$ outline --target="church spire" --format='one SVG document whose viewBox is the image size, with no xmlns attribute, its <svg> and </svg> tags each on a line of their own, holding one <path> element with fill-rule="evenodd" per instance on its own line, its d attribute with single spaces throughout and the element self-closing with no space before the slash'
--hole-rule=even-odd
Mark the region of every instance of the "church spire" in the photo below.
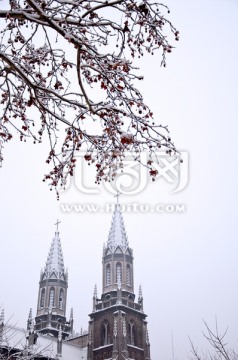
<svg viewBox="0 0 238 360">
<path fill-rule="evenodd" d="M 146 331 L 147 329 L 146 315 L 143 311 L 142 302 L 143 301 L 141 286 L 139 292 L 139 302 L 135 301 L 134 284 L 133 257 L 133 251 L 129 246 L 120 207 L 117 199 L 110 228 L 108 240 L 103 250 L 102 263 L 102 292 L 101 297 L 97 297 L 96 290 L 94 291 L 93 302 L 93 309 L 90 315 L 89 329 L 88 356 L 88 360 L 105 359 L 120 360 L 131 359 L 150 360 L 148 338 Z"/>
<path fill-rule="evenodd" d="M 58 336 L 59 326 L 61 324 L 63 337 L 68 336 L 72 329 L 73 321 L 67 322 L 65 317 L 66 313 L 67 292 L 68 284 L 68 275 L 64 267 L 63 253 L 59 236 L 58 226 L 60 222 L 57 219 L 55 235 L 52 241 L 44 270 L 41 273 L 39 285 L 38 301 L 36 318 L 36 330 L 45 333 L 50 333 L 56 337 Z"/>
<path fill-rule="evenodd" d="M 118 294 L 118 287 L 122 291 L 126 291 L 131 294 L 129 295 L 134 297 L 133 263 L 133 252 L 129 245 L 127 238 L 125 227 L 123 219 L 121 212 L 121 207 L 117 200 L 114 211 L 113 215 L 110 229 L 107 243 L 104 247 L 103 254 L 103 293 L 106 294 L 109 292 L 114 291 Z M 117 198 L 119 196 L 117 193 Z"/>
<path fill-rule="evenodd" d="M 115 203 L 115 209 L 113 215 L 111 226 L 108 238 L 107 246 L 113 251 L 119 246 L 124 251 L 126 250 L 128 246 L 128 242 L 123 219 L 121 212 L 121 208 L 119 203 Z"/>
<path fill-rule="evenodd" d="M 59 236 L 58 225 L 59 223 L 57 219 L 57 223 L 54 225 L 57 225 L 57 229 L 55 233 L 55 235 L 52 241 L 51 245 L 46 264 L 45 268 L 45 272 L 49 275 L 53 272 L 54 272 L 58 275 L 64 273 L 64 263 L 62 249 L 60 240 Z"/>
</svg>

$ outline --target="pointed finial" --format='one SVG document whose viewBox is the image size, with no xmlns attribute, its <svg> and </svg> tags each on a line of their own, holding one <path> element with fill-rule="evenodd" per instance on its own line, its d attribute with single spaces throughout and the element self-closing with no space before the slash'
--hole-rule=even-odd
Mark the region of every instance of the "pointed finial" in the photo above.
<svg viewBox="0 0 238 360">
<path fill-rule="evenodd" d="M 32 308 L 30 308 L 28 319 L 31 320 L 32 320 Z"/>
<path fill-rule="evenodd" d="M 62 222 L 57 219 L 57 222 L 53 225 L 56 225 L 56 232 L 58 232 L 58 225 Z"/>
<path fill-rule="evenodd" d="M 1 312 L 0 319 L 0 324 L 4 324 L 4 307 Z"/>
<path fill-rule="evenodd" d="M 70 313 L 70 321 L 74 320 L 73 319 L 73 308 L 71 308 Z"/>
<path fill-rule="evenodd" d="M 93 294 L 94 298 L 97 298 L 97 286 L 95 283 L 94 290 L 94 296 Z"/>
<path fill-rule="evenodd" d="M 143 297 L 142 292 L 142 288 L 140 284 L 139 287 L 139 296 L 138 294 L 139 299 L 142 299 Z"/>
</svg>

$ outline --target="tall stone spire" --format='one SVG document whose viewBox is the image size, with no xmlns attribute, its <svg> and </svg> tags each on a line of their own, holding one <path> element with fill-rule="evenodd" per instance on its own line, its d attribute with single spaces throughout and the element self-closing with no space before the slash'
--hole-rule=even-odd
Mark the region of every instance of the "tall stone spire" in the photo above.
<svg viewBox="0 0 238 360">
<path fill-rule="evenodd" d="M 110 229 L 107 243 L 104 247 L 103 254 L 103 293 L 107 293 L 111 291 L 115 291 L 118 292 L 118 287 L 123 291 L 128 291 L 130 294 L 130 296 L 134 296 L 133 264 L 133 252 L 129 245 L 127 237 L 124 223 L 123 218 L 121 213 L 120 204 L 116 202 Z"/>
<path fill-rule="evenodd" d="M 64 263 L 62 249 L 58 231 L 56 231 L 53 239 L 51 245 L 46 264 L 45 269 L 45 274 L 49 277 L 54 271 L 56 275 L 61 276 L 64 272 Z"/>
<path fill-rule="evenodd" d="M 124 252 L 126 250 L 128 246 L 128 242 L 123 219 L 120 209 L 120 205 L 118 202 L 116 205 L 115 203 L 115 208 L 113 216 L 110 230 L 108 238 L 107 246 L 113 251 L 114 251 L 119 245 Z"/>
<path fill-rule="evenodd" d="M 143 310 L 143 302 L 142 291 L 140 287 L 138 303 L 135 301 L 134 286 L 133 251 L 129 246 L 120 207 L 117 200 L 110 228 L 108 240 L 103 250 L 102 265 L 102 292 L 101 297 L 98 297 L 95 290 L 93 300 L 93 310 L 90 315 L 89 328 L 90 340 L 88 344 L 88 360 L 106 359 L 119 360 L 131 359 L 150 360 L 149 347 L 148 341 L 146 315 Z"/>
</svg>

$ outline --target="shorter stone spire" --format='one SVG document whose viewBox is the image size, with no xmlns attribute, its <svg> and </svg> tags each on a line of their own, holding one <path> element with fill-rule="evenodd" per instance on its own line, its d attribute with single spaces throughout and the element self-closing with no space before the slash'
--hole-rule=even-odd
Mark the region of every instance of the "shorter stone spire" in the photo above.
<svg viewBox="0 0 238 360">
<path fill-rule="evenodd" d="M 46 264 L 40 277 L 37 307 L 35 330 L 38 332 L 45 334 L 50 334 L 56 338 L 58 337 L 60 323 L 62 327 L 62 335 L 63 339 L 71 334 L 73 330 L 73 318 L 66 322 L 67 287 L 68 289 L 68 275 L 65 270 L 61 243 L 58 228 L 59 222 L 57 219 L 55 235 L 52 240 L 49 253 L 47 259 Z"/>
</svg>

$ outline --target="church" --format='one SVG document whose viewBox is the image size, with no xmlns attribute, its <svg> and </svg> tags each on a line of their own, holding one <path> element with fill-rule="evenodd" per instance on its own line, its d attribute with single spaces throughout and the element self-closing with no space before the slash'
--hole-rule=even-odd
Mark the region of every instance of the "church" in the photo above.
<svg viewBox="0 0 238 360">
<path fill-rule="evenodd" d="M 73 308 L 71 309 L 69 319 L 66 318 L 66 312 L 68 281 L 68 274 L 64 266 L 64 261 L 57 221 L 57 227 L 44 268 L 40 275 L 36 315 L 34 318 L 31 309 L 28 318 L 26 331 L 4 322 L 4 310 L 2 309 L 0 316 L 0 359 L 13 360 L 19 359 L 66 360 L 132 360 L 150 360 L 150 346 L 146 319 L 147 315 L 144 313 L 141 286 L 136 300 L 134 289 L 133 253 L 129 245 L 119 204 L 117 203 L 114 210 L 111 226 L 107 242 L 103 249 L 102 266 L 102 292 L 99 297 L 95 286 L 92 302 L 92 311 L 89 315 L 89 322 L 88 331 L 80 334 L 74 332 Z"/>
</svg>

